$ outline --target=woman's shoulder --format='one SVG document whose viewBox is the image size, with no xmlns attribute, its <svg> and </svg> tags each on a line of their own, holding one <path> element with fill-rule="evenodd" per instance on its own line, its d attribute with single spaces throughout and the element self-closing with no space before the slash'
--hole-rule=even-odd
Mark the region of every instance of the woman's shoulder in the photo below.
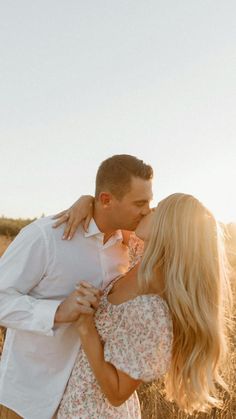
<svg viewBox="0 0 236 419">
<path fill-rule="evenodd" d="M 158 294 L 151 293 L 149 294 L 141 294 L 137 296 L 132 300 L 128 300 L 130 301 L 128 302 L 134 306 L 137 306 L 141 308 L 145 309 L 148 307 L 153 310 L 161 310 L 165 311 L 169 313 L 169 308 L 167 302 Z"/>
<path fill-rule="evenodd" d="M 118 327 L 114 329 L 114 333 L 110 335 L 105 346 L 105 359 L 115 365 L 117 369 L 125 372 L 133 378 L 148 382 L 161 377 L 168 369 L 171 357 L 173 337 L 173 330 L 171 318 L 167 304 L 160 296 L 152 294 L 148 295 L 140 295 L 122 304 L 122 317 Z"/>
<path fill-rule="evenodd" d="M 125 313 L 128 319 L 130 324 L 137 324 L 145 326 L 148 324 L 150 328 L 153 327 L 157 329 L 164 326 L 172 332 L 172 320 L 170 311 L 166 302 L 162 297 L 156 294 L 143 294 L 145 295 L 140 295 L 133 299 L 126 302 Z"/>
</svg>

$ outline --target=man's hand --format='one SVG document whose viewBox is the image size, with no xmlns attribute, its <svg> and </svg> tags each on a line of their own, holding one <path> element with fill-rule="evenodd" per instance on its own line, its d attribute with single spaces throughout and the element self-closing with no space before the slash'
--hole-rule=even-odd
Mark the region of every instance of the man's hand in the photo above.
<svg viewBox="0 0 236 419">
<path fill-rule="evenodd" d="M 101 295 L 101 291 L 90 284 L 83 281 L 77 285 L 76 290 L 71 293 L 59 306 L 56 312 L 55 317 L 55 323 L 68 322 L 73 322 L 77 320 L 81 314 L 93 314 L 98 306 L 100 297 Z"/>
</svg>

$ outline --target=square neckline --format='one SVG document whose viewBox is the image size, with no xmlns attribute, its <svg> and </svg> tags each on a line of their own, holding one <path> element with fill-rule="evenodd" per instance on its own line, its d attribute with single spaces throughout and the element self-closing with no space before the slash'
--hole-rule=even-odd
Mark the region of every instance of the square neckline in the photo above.
<svg viewBox="0 0 236 419">
<path fill-rule="evenodd" d="M 127 274 L 130 270 L 134 268 L 139 261 L 138 261 L 132 266 L 131 266 L 129 270 L 124 274 L 119 275 L 119 276 L 112 281 L 111 282 L 106 288 L 105 292 L 104 293 L 104 298 L 110 307 L 111 306 L 118 307 L 128 303 L 132 302 L 141 297 L 147 296 L 150 297 L 156 297 L 166 305 L 169 311 L 169 307 L 166 301 L 158 294 L 153 293 L 147 294 L 141 294 L 131 299 L 124 301 L 121 303 L 115 304 L 111 302 L 110 302 L 108 298 L 110 294 L 109 294 L 112 288 L 116 282 Z"/>
</svg>

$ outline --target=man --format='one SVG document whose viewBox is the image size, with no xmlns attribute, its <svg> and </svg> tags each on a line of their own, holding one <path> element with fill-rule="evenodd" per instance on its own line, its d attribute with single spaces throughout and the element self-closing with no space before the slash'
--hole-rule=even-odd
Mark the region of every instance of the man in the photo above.
<svg viewBox="0 0 236 419">
<path fill-rule="evenodd" d="M 75 323 L 83 309 L 78 300 L 78 294 L 75 288 L 77 283 L 82 280 L 88 281 L 96 287 L 104 288 L 111 280 L 128 269 L 128 248 L 122 243 L 123 239 L 121 230 L 134 230 L 143 216 L 149 212 L 149 204 L 152 198 L 151 184 L 153 173 L 152 168 L 133 156 L 125 155 L 116 155 L 104 161 L 97 171 L 94 216 L 86 234 L 80 226 L 72 241 L 66 242 L 61 239 L 62 229 L 52 229 L 53 220 L 49 217 L 38 220 L 23 229 L 0 260 L 0 324 L 8 328 L 0 369 L 0 402 L 3 406 L 2 410 L 7 418 L 50 419 L 59 405 L 80 346 Z"/>
</svg>

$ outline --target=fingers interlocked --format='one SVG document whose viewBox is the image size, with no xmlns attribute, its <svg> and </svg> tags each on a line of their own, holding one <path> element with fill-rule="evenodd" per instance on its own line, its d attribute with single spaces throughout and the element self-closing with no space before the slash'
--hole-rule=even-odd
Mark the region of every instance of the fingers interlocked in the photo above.
<svg viewBox="0 0 236 419">
<path fill-rule="evenodd" d="M 83 281 L 78 284 L 77 283 L 76 290 L 78 295 L 77 297 L 77 301 L 79 305 L 83 306 L 84 309 L 86 309 L 86 312 L 94 312 L 97 308 L 98 307 L 101 295 L 101 291 L 90 284 L 84 281 Z"/>
</svg>

